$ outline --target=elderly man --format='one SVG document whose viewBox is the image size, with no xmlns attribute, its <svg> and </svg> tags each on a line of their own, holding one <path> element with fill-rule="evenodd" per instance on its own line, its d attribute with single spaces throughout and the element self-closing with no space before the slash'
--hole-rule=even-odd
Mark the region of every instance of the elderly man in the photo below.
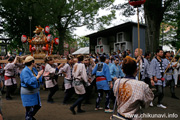
<svg viewBox="0 0 180 120">
<path fill-rule="evenodd" d="M 147 60 L 147 59 L 144 58 L 142 54 L 143 52 L 142 48 L 141 50 L 140 48 L 140 55 L 138 49 L 139 48 L 135 49 L 134 55 L 135 55 L 136 60 L 138 68 L 140 68 L 140 69 L 139 71 L 138 69 L 137 77 L 138 79 L 145 82 L 150 86 L 151 85 L 150 80 L 149 78 L 148 80 L 149 76 L 149 72 L 148 74 L 149 70 L 149 64 Z M 140 70 L 140 75 L 139 76 L 139 72 Z M 139 66 L 140 64 L 140 67 Z"/>
</svg>

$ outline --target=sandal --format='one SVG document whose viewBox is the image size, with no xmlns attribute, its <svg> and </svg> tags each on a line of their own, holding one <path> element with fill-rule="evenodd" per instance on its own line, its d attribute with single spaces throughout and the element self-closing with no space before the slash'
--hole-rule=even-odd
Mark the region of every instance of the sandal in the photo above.
<svg viewBox="0 0 180 120">
<path fill-rule="evenodd" d="M 95 111 L 100 110 L 104 109 L 102 108 L 104 107 L 98 107 L 100 108 L 95 108 Z"/>
<path fill-rule="evenodd" d="M 105 111 L 103 112 L 108 113 L 112 113 L 114 111 L 110 109 L 105 109 Z"/>
</svg>

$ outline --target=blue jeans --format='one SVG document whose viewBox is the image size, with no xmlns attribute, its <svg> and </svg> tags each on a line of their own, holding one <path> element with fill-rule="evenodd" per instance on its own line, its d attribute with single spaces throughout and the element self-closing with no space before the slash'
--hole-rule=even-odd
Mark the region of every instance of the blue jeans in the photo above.
<svg viewBox="0 0 180 120">
<path fill-rule="evenodd" d="M 77 105 L 78 106 L 78 110 L 81 110 L 81 106 L 82 102 L 85 98 L 85 94 L 81 95 L 79 95 L 79 97 L 71 107 L 72 108 L 74 109 Z"/>
<path fill-rule="evenodd" d="M 162 100 L 164 96 L 164 87 L 161 85 L 157 85 L 155 86 L 156 88 L 156 92 L 154 98 L 154 100 L 157 96 L 158 98 L 158 104 L 161 104 L 162 102 Z"/>
</svg>

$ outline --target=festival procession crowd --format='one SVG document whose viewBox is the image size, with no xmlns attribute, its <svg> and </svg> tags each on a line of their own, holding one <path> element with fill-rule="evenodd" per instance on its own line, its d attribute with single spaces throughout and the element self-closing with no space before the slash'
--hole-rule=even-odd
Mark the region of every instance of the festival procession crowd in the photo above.
<svg viewBox="0 0 180 120">
<path fill-rule="evenodd" d="M 164 109 L 168 108 L 163 104 L 164 88 L 167 85 L 170 89 L 172 99 L 179 99 L 175 92 L 175 88 L 179 86 L 180 66 L 178 58 L 174 56 L 174 52 L 164 51 L 159 48 L 153 57 L 150 52 L 143 53 L 142 49 L 136 49 L 133 54 L 129 50 L 122 52 L 119 50 L 110 55 L 105 53 L 104 54 L 74 55 L 69 55 L 65 58 L 63 55 L 61 59 L 66 59 L 68 63 L 63 63 L 59 64 L 55 63 L 53 58 L 48 56 L 44 58 L 44 64 L 35 64 L 35 59 L 31 56 L 25 56 L 23 64 L 16 61 L 21 57 L 19 56 L 11 56 L 1 57 L 1 59 L 8 59 L 8 64 L 1 64 L 0 71 L 1 69 L 1 93 L 6 95 L 6 100 L 14 100 L 11 96 L 17 88 L 16 76 L 20 76 L 20 92 L 22 103 L 26 110 L 25 116 L 25 120 L 35 120 L 34 116 L 41 107 L 40 90 L 40 86 L 45 86 L 45 88 L 49 90 L 49 94 L 47 96 L 47 102 L 55 104 L 52 96 L 57 92 L 59 88 L 57 80 L 59 76 L 64 76 L 64 80 L 63 83 L 65 91 L 63 102 L 63 104 L 68 104 L 70 99 L 77 93 L 78 97 L 69 109 L 74 115 L 78 113 L 82 113 L 86 112 L 81 107 L 82 102 L 88 103 L 91 97 L 94 88 L 97 95 L 96 102 L 94 106 L 95 111 L 103 109 L 105 113 L 112 113 L 114 108 L 110 108 L 110 104 L 117 106 L 117 116 L 126 119 L 139 119 L 137 118 L 130 118 L 128 114 L 141 114 L 141 109 L 149 106 L 153 107 L 153 102 L 157 97 L 157 107 Z M 102 107 L 100 103 L 103 97 L 105 93 L 105 105 Z M 152 89 L 156 89 L 153 94 Z M 134 53 L 134 59 L 132 57 Z"/>
</svg>

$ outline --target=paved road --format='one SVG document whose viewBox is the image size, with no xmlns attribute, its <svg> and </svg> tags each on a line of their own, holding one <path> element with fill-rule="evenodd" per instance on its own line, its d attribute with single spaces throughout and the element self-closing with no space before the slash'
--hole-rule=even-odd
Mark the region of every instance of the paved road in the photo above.
<svg viewBox="0 0 180 120">
<path fill-rule="evenodd" d="M 41 90 L 40 93 L 41 95 L 42 107 L 35 117 L 38 120 L 109 120 L 109 117 L 112 115 L 109 113 L 104 113 L 103 110 L 95 111 L 94 112 L 95 98 L 96 95 L 93 95 L 91 101 L 93 104 L 82 106 L 83 109 L 86 110 L 86 113 L 76 114 L 78 115 L 72 115 L 72 114 L 69 110 L 69 106 L 71 105 L 62 105 L 61 103 L 63 99 L 64 95 L 64 91 L 60 90 L 55 94 L 54 98 L 55 102 L 54 104 L 50 104 L 46 102 L 48 91 L 45 91 Z M 13 96 L 14 99 L 10 101 L 5 100 L 5 95 L 2 96 L 2 110 L 5 120 L 24 120 L 25 110 L 25 109 L 22 105 L 20 97 L 20 96 L 17 92 L 17 94 Z M 170 88 L 166 87 L 165 92 L 164 104 L 167 105 L 168 108 L 167 109 L 163 109 L 155 107 L 152 107 L 142 111 L 146 112 L 144 113 L 157 114 L 164 114 L 168 115 L 168 113 L 173 113 L 179 116 L 176 120 L 180 120 L 180 105 L 180 100 L 176 100 L 171 98 L 170 96 L 169 89 Z M 176 93 L 180 98 L 180 88 L 176 88 Z M 165 120 L 170 120 L 173 118 L 169 119 L 171 118 L 167 119 Z M 156 103 L 157 99 L 156 101 L 153 103 Z M 159 120 L 161 119 L 156 119 Z"/>
</svg>

